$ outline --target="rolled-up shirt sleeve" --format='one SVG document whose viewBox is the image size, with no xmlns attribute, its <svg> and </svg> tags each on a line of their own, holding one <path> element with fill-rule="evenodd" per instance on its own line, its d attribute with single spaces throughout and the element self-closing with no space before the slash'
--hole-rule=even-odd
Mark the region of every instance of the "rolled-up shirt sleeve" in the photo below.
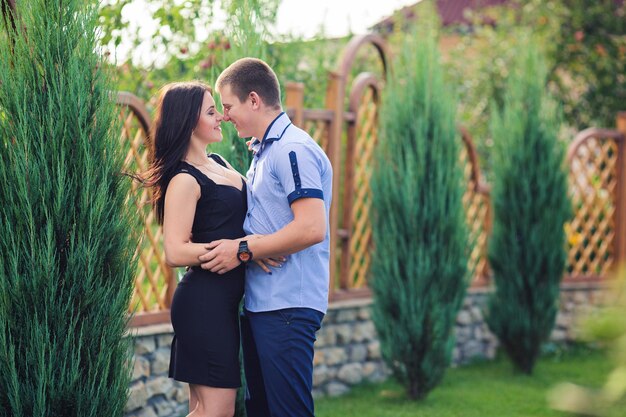
<svg viewBox="0 0 626 417">
<path fill-rule="evenodd" d="M 295 201 L 301 198 L 316 198 L 323 199 L 322 182 L 322 165 L 315 154 L 307 145 L 299 144 L 291 144 L 281 151 L 281 155 L 275 162 L 274 170 L 276 176 L 282 185 L 287 195 L 288 202 L 290 205 Z"/>
</svg>

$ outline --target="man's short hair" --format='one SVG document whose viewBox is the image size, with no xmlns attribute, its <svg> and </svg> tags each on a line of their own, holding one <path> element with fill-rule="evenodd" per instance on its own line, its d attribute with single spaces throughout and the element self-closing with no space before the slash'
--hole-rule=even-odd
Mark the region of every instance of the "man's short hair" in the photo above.
<svg viewBox="0 0 626 417">
<path fill-rule="evenodd" d="M 271 106 L 276 108 L 280 108 L 280 90 L 278 80 L 274 72 L 268 64 L 261 60 L 256 58 L 243 58 L 236 61 L 229 66 L 221 73 L 216 82 L 216 89 L 219 93 L 224 86 L 229 85 L 232 91 L 238 98 L 243 103 L 252 91 L 256 92 L 266 105 Z"/>
</svg>

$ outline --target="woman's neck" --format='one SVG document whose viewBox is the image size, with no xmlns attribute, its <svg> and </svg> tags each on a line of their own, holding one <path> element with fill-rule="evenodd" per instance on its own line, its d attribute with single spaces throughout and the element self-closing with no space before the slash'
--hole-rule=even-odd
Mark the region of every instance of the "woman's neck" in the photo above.
<svg viewBox="0 0 626 417">
<path fill-rule="evenodd" d="M 209 162 L 208 160 L 206 148 L 202 147 L 194 146 L 192 142 L 185 156 L 186 161 L 201 165 Z"/>
</svg>

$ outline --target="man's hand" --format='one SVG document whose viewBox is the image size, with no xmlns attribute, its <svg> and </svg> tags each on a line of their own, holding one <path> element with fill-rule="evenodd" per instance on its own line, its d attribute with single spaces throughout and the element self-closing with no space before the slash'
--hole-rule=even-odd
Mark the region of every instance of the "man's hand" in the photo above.
<svg viewBox="0 0 626 417">
<path fill-rule="evenodd" d="M 233 240 L 224 239 L 220 240 L 214 241 L 205 246 L 208 251 L 206 254 L 199 256 L 202 268 L 218 274 L 223 274 L 237 267 L 241 263 L 237 257 L 239 242 L 238 240 Z"/>
</svg>

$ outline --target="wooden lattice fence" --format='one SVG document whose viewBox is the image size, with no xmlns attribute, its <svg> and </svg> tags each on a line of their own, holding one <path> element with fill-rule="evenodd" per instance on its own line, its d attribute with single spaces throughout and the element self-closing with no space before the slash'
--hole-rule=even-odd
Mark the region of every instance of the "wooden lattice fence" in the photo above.
<svg viewBox="0 0 626 417">
<path fill-rule="evenodd" d="M 605 276 L 626 260 L 626 158 L 625 154 L 626 140 L 626 112 L 618 116 L 617 124 L 618 130 L 599 129 L 591 128 L 579 133 L 569 148 L 567 157 L 570 168 L 570 194 L 574 214 L 572 220 L 566 227 L 568 238 L 567 265 L 567 279 L 571 281 L 598 280 Z"/>
<path fill-rule="evenodd" d="M 490 190 L 488 185 L 482 180 L 477 153 L 470 134 L 465 128 L 461 127 L 459 131 L 462 141 L 460 156 L 460 161 L 463 171 L 463 176 L 467 187 L 462 199 L 469 231 L 470 249 L 468 264 L 468 269 L 471 273 L 473 285 L 485 285 L 489 282 L 488 278 L 487 243 L 490 230 Z"/>
</svg>

